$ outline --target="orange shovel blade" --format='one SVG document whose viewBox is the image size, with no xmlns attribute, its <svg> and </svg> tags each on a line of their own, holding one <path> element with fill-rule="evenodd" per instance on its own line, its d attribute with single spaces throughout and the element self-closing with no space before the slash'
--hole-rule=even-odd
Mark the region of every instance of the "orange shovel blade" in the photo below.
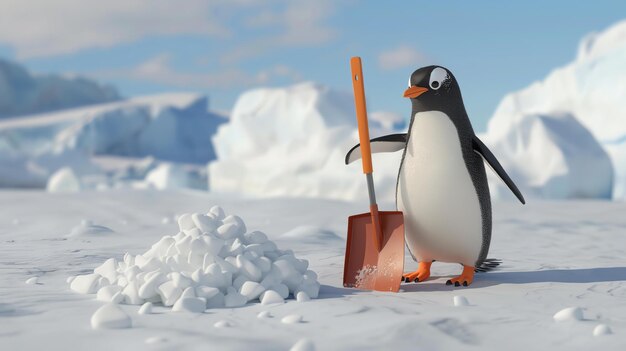
<svg viewBox="0 0 626 351">
<path fill-rule="evenodd" d="M 377 248 L 371 214 L 370 212 L 349 216 L 343 280 L 345 287 L 352 287 L 361 289 L 398 292 L 403 272 L 404 260 L 404 229 L 402 212 L 396 211 L 379 211 L 382 234 L 382 241 L 381 250 Z"/>
</svg>

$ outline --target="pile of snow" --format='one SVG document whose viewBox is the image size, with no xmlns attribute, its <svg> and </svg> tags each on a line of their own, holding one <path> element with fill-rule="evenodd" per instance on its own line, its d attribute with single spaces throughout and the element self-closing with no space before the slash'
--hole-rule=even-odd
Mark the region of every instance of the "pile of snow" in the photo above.
<svg viewBox="0 0 626 351">
<path fill-rule="evenodd" d="M 581 125 L 574 117 L 568 114 L 543 115 L 539 114 L 521 114 L 514 117 L 506 127 L 500 138 L 485 138 L 485 142 L 497 151 L 498 157 L 503 166 L 525 195 L 531 197 L 564 199 L 573 198 L 611 198 L 613 171 L 609 157 L 588 130 Z M 495 198 L 512 198 L 510 191 L 497 177 L 494 173 L 489 172 L 491 192 Z"/>
<path fill-rule="evenodd" d="M 69 78 L 53 75 L 33 75 L 17 64 L 0 59 L 0 118 L 44 112 L 113 101 L 120 99 L 116 89 L 111 86 L 99 84 L 93 81 L 81 77 Z"/>
<path fill-rule="evenodd" d="M 236 215 L 226 216 L 220 207 L 215 206 L 206 214 L 183 214 L 178 219 L 180 232 L 173 236 L 164 236 L 145 253 L 134 256 L 127 253 L 121 261 L 111 258 L 95 269 L 93 274 L 80 275 L 71 280 L 71 290 L 85 294 L 97 293 L 98 300 L 108 302 L 141 305 L 145 303 L 159 303 L 165 306 L 172 306 L 173 311 L 203 312 L 206 308 L 238 307 L 257 300 L 264 304 L 283 303 L 290 295 L 304 301 L 310 298 L 317 298 L 320 286 L 316 273 L 308 269 L 308 261 L 296 258 L 291 250 L 280 250 L 264 233 L 257 231 L 247 232 L 244 221 Z"/>
<path fill-rule="evenodd" d="M 209 187 L 212 191 L 227 192 L 240 192 L 253 196 L 297 196 L 345 199 L 366 198 L 367 194 L 359 163 L 344 166 L 344 158 L 347 151 L 358 142 L 353 97 L 349 94 L 335 91 L 313 83 L 303 83 L 285 88 L 257 89 L 245 93 L 237 100 L 228 123 L 220 127 L 214 139 L 217 160 L 209 164 Z M 376 155 L 374 161 L 374 172 L 379 199 L 393 201 L 395 194 L 395 183 L 401 154 L 390 155 Z M 402 127 L 399 117 L 383 113 L 371 113 L 371 136 L 395 132 L 389 126 Z"/>
<path fill-rule="evenodd" d="M 210 137 L 226 119 L 219 115 L 208 111 L 208 99 L 201 94 L 166 94 L 135 98 L 123 101 L 39 115 L 0 120 L 0 187 L 46 187 L 50 176 L 61 168 L 70 167 L 78 178 L 101 176 L 101 182 L 111 188 L 119 180 L 143 180 L 150 168 L 141 174 L 107 174 L 95 159 L 103 157 L 116 157 L 136 160 L 148 157 L 154 161 L 149 167 L 154 168 L 164 161 L 170 163 L 149 181 L 159 188 L 189 186 L 206 188 L 206 171 L 197 171 L 216 157 Z M 196 169 L 189 171 L 184 164 L 199 165 Z M 181 176 L 181 172 L 189 173 Z"/>
<path fill-rule="evenodd" d="M 585 37 L 580 44 L 577 57 L 574 61 L 550 73 L 543 81 L 537 82 L 522 90 L 508 95 L 502 100 L 488 126 L 489 137 L 493 141 L 506 139 L 512 125 L 519 124 L 520 116 L 540 115 L 544 116 L 567 113 L 575 117 L 583 126 L 587 128 L 609 154 L 613 164 L 615 173 L 614 179 L 613 198 L 626 198 L 626 122 L 624 124 L 626 92 L 626 21 L 622 21 L 599 33 L 593 33 Z M 587 177 L 589 172 L 578 175 L 572 169 L 568 179 Z M 543 169 L 532 169 L 527 171 L 535 173 L 533 178 L 542 177 Z M 562 135 L 571 144 L 578 142 L 575 135 Z M 547 163 L 553 157 L 551 153 L 546 152 L 544 158 Z M 602 172 L 601 176 L 604 181 L 610 181 Z M 550 184 L 558 187 L 562 184 Z M 587 153 L 583 158 L 589 157 Z M 593 168 L 593 163 L 588 168 Z M 576 180 L 582 182 L 587 180 Z"/>
</svg>

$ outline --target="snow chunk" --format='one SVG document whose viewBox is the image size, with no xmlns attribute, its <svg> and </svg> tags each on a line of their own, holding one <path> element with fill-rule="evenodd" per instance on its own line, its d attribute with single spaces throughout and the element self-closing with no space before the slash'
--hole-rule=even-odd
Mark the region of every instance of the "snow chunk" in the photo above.
<svg viewBox="0 0 626 351">
<path fill-rule="evenodd" d="M 130 317 L 117 305 L 113 304 L 106 304 L 98 309 L 91 317 L 91 325 L 93 329 L 113 329 L 130 328 L 132 325 L 132 321 Z"/>
<path fill-rule="evenodd" d="M 72 290 L 82 293 L 98 293 L 97 298 L 102 301 L 138 305 L 149 303 L 160 303 L 177 311 L 203 312 L 206 308 L 237 308 L 256 301 L 266 304 L 284 303 L 285 299 L 293 296 L 301 302 L 318 296 L 320 287 L 316 273 L 308 269 L 309 261 L 296 258 L 292 250 L 280 250 L 263 232 L 246 233 L 246 223 L 237 215 L 226 215 L 220 207 L 214 207 L 206 214 L 182 214 L 176 219 L 180 230 L 177 234 L 164 236 L 142 254 L 134 256 L 127 253 L 121 261 L 111 258 L 94 269 L 94 274 L 78 276 L 70 283 Z M 93 227 L 92 222 L 84 222 L 81 227 Z"/>
<path fill-rule="evenodd" d="M 608 335 L 612 334 L 612 330 L 611 329 L 608 325 L 604 324 L 600 324 L 596 326 L 593 331 L 593 335 L 596 336 Z"/>
<path fill-rule="evenodd" d="M 257 318 L 262 319 L 268 318 L 272 318 L 272 316 L 270 312 L 268 311 L 263 311 L 258 313 Z"/>
<path fill-rule="evenodd" d="M 240 293 L 244 296 L 245 296 L 248 301 L 253 300 L 259 297 L 261 293 L 265 292 L 265 288 L 260 284 L 256 282 L 252 281 L 246 281 L 242 286 L 240 290 Z"/>
<path fill-rule="evenodd" d="M 575 321 L 583 320 L 583 312 L 581 308 L 579 307 L 570 307 L 561 310 L 554 315 L 553 318 L 556 322 Z"/>
<path fill-rule="evenodd" d="M 71 290 L 79 293 L 86 294 L 90 294 L 95 293 L 97 288 L 98 282 L 100 275 L 93 273 L 95 274 L 80 275 L 75 277 L 72 281 L 70 285 Z"/>
<path fill-rule="evenodd" d="M 284 298 L 277 292 L 273 290 L 268 290 L 261 294 L 261 302 L 263 305 L 276 304 L 284 303 Z"/>
<path fill-rule="evenodd" d="M 214 327 L 219 328 L 227 328 L 235 326 L 230 322 L 225 320 L 220 320 L 214 324 Z"/>
<path fill-rule="evenodd" d="M 316 349 L 314 343 L 309 339 L 304 338 L 302 339 L 301 339 L 293 345 L 290 349 L 290 351 L 315 351 Z"/>
<path fill-rule="evenodd" d="M 100 236 L 108 234 L 114 233 L 114 231 L 107 227 L 99 225 L 95 225 L 91 220 L 83 220 L 80 225 L 73 227 L 68 237 L 91 236 Z"/>
<path fill-rule="evenodd" d="M 168 340 L 167 338 L 159 336 L 152 336 L 154 337 L 149 337 L 145 339 L 145 343 L 148 344 L 158 344 L 167 342 Z"/>
<path fill-rule="evenodd" d="M 80 181 L 74 172 L 70 167 L 65 167 L 58 170 L 53 174 L 49 178 L 46 188 L 48 192 L 56 193 L 65 192 L 76 192 L 80 191 L 82 187 Z"/>
<path fill-rule="evenodd" d="M 145 302 L 140 308 L 138 312 L 138 314 L 144 315 L 147 314 L 152 314 L 153 308 L 153 304 L 150 302 Z"/>
<path fill-rule="evenodd" d="M 301 315 L 295 314 L 291 314 L 293 315 L 288 315 L 282 318 L 281 321 L 282 323 L 287 324 L 296 324 L 302 322 L 303 318 Z"/>
<path fill-rule="evenodd" d="M 34 285 L 39 284 L 38 279 L 38 277 L 32 277 L 28 279 L 24 282 L 29 285 Z"/>
<path fill-rule="evenodd" d="M 194 313 L 203 313 L 206 308 L 206 301 L 204 298 L 190 297 L 186 297 L 182 296 L 172 307 L 172 311 L 178 311 L 176 312 L 184 311 Z"/>
<path fill-rule="evenodd" d="M 463 296 L 454 296 L 453 301 L 455 307 L 469 306 L 469 302 L 467 298 Z"/>
<path fill-rule="evenodd" d="M 299 291 L 296 296 L 296 300 L 299 302 L 303 302 L 310 301 L 311 299 L 311 297 L 304 291 Z"/>
</svg>

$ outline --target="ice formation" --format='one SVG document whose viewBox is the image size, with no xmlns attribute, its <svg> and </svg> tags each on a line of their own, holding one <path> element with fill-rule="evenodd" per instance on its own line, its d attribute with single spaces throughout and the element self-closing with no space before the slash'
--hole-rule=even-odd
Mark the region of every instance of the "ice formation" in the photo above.
<svg viewBox="0 0 626 351">
<path fill-rule="evenodd" d="M 297 196 L 345 199 L 366 198 L 360 164 L 344 165 L 344 154 L 358 142 L 353 97 L 349 94 L 340 92 L 312 83 L 304 83 L 284 88 L 258 89 L 249 91 L 241 95 L 234 106 L 229 122 L 221 126 L 213 139 L 218 160 L 209 163 L 209 189 L 221 192 L 242 192 L 249 196 Z M 400 154 L 375 155 L 374 166 L 377 195 L 380 200 L 393 201 Z M 395 132 L 385 127 L 403 128 L 402 120 L 384 113 L 376 113 L 380 121 L 371 119 L 371 136 Z"/>
<path fill-rule="evenodd" d="M 247 232 L 245 222 L 236 215 L 226 215 L 220 207 L 215 206 L 206 214 L 183 214 L 178 219 L 179 231 L 176 235 L 163 237 L 144 253 L 136 256 L 127 253 L 121 261 L 111 257 L 89 274 L 76 276 L 69 285 L 73 291 L 85 294 L 97 293 L 98 300 L 109 302 L 142 305 L 148 302 L 171 306 L 173 311 L 202 312 L 207 308 L 240 307 L 252 301 L 260 301 L 264 304 L 281 303 L 291 296 L 302 301 L 308 298 L 317 298 L 320 286 L 315 273 L 308 269 L 308 261 L 296 258 L 292 250 L 281 250 L 260 231 Z M 144 306 L 143 311 L 152 309 Z"/>
<path fill-rule="evenodd" d="M 148 172 L 164 162 L 195 165 L 200 169 L 205 168 L 205 164 L 216 157 L 211 139 L 218 126 L 227 120 L 221 115 L 208 111 L 208 98 L 199 94 L 184 94 L 180 93 L 138 97 L 121 101 L 31 116 L 0 120 L 0 187 L 46 187 L 49 177 L 62 167 L 69 167 L 77 177 L 92 179 L 100 175 L 103 184 L 120 182 L 131 179 L 143 180 Z M 155 176 L 156 187 L 168 186 L 181 177 L 171 172 Z M 170 166 L 170 171 L 188 171 L 190 177 L 205 178 L 202 187 L 206 189 L 206 174 Z M 186 179 L 182 186 L 194 187 L 197 180 Z M 110 164 L 127 166 L 113 169 Z M 151 156 L 146 165 L 143 159 Z"/>
<path fill-rule="evenodd" d="M 557 114 L 568 114 L 573 116 L 587 129 L 609 154 L 614 170 L 614 182 L 609 185 L 605 165 L 601 167 L 597 174 L 605 183 L 600 188 L 613 186 L 612 196 L 616 199 L 626 199 L 626 125 L 623 121 L 625 112 L 626 90 L 626 21 L 621 21 L 601 32 L 587 35 L 580 43 L 577 57 L 574 61 L 551 72 L 545 79 L 534 83 L 522 90 L 509 94 L 503 98 L 488 125 L 487 133 L 492 141 L 504 139 L 521 116 L 535 115 L 550 116 Z M 577 169 L 570 169 L 568 174 L 560 180 L 544 185 L 548 187 L 547 196 L 556 188 L 563 186 L 568 187 L 568 182 L 585 182 L 590 173 L 577 174 Z M 577 135 L 564 132 L 554 137 L 563 138 L 566 143 L 572 144 L 578 143 Z M 552 158 L 561 158 L 559 150 L 552 149 L 543 151 L 545 164 Z M 573 154 L 568 157 L 575 162 L 582 163 L 587 161 L 590 153 L 586 153 L 579 159 Z M 540 177 L 545 170 L 528 166 L 526 171 L 535 173 L 535 177 Z M 594 161 L 587 165 L 588 170 L 593 170 L 597 165 Z M 562 139 L 549 141 L 555 146 L 562 144 Z M 603 191 L 591 193 L 602 197 L 606 197 Z M 582 144 L 590 144 L 589 137 L 582 139 Z M 536 139 L 550 137 L 544 134 L 532 137 Z M 588 180 L 596 183 L 596 189 L 600 180 Z M 494 152 L 498 155 L 499 149 L 494 146 Z M 514 155 L 505 155 L 502 159 L 510 158 Z"/>
<path fill-rule="evenodd" d="M 608 154 L 585 127 L 573 115 L 562 113 L 550 114 L 518 114 L 496 135 L 489 135 L 484 140 L 493 149 L 502 165 L 527 197 L 534 197 L 560 199 L 579 198 L 611 198 L 613 183 L 613 168 Z M 495 198 L 514 198 L 504 183 L 500 181 L 495 173 L 488 171 L 491 192 Z"/>
</svg>

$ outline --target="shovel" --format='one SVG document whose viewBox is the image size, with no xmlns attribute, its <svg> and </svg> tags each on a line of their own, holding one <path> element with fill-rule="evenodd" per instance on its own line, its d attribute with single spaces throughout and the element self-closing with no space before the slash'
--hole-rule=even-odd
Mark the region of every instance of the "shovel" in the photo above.
<svg viewBox="0 0 626 351">
<path fill-rule="evenodd" d="M 370 204 L 370 212 L 355 215 L 348 217 L 348 227 L 343 280 L 344 286 L 370 290 L 398 292 L 401 283 L 404 265 L 404 228 L 402 211 L 378 211 L 375 194 L 372 174 L 373 172 L 363 79 L 361 61 L 360 57 L 351 57 L 351 68 L 363 169 L 367 182 Z"/>
</svg>

